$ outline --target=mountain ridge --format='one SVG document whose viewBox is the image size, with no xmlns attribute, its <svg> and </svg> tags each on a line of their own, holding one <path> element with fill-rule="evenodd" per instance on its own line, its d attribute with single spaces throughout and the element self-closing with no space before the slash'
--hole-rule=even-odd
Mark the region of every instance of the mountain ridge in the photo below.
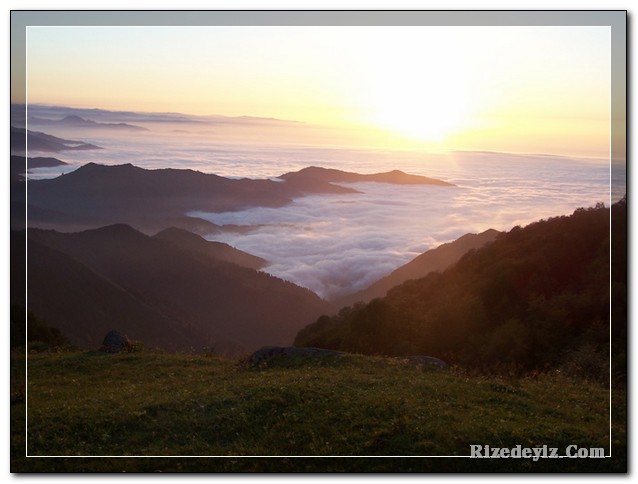
<svg viewBox="0 0 638 484">
<path fill-rule="evenodd" d="M 29 151 L 51 152 L 70 151 L 97 150 L 102 148 L 96 145 L 79 141 L 69 140 L 56 137 L 45 133 L 18 128 L 11 126 L 10 139 L 11 154 L 24 154 L 28 144 Z"/>
<path fill-rule="evenodd" d="M 129 337 L 147 342 L 154 347 L 185 351 L 199 350 L 206 344 L 225 354 L 235 354 L 256 349 L 264 344 L 285 345 L 291 342 L 297 330 L 327 310 L 328 304 L 311 291 L 245 266 L 193 251 L 187 251 L 167 241 L 145 235 L 124 223 L 81 232 L 62 233 L 51 230 L 29 229 L 27 237 L 24 231 L 12 231 L 12 303 L 26 305 L 38 316 L 53 326 L 65 329 L 64 334 L 76 345 L 88 349 L 103 336 L 102 331 L 107 327 L 129 333 Z M 28 299 L 24 296 L 24 241 L 25 235 L 29 244 Z M 173 341 L 169 338 L 171 331 L 181 335 Z M 123 317 L 129 313 L 139 316 L 139 321 L 132 317 Z"/>
<path fill-rule="evenodd" d="M 69 164 L 54 157 L 28 157 L 12 154 L 10 157 L 10 162 L 11 182 L 17 182 L 22 181 L 26 173 L 31 173 L 31 169 L 48 167 L 65 166 Z"/>
<path fill-rule="evenodd" d="M 108 123 L 98 122 L 81 117 L 75 114 L 70 114 L 60 119 L 47 119 L 29 116 L 27 124 L 39 126 L 58 126 L 91 129 L 109 129 L 131 131 L 149 131 L 148 129 L 140 126 L 123 123 Z"/>
<path fill-rule="evenodd" d="M 626 267 L 626 203 L 624 199 L 607 208 L 600 204 L 588 209 L 577 209 L 571 216 L 561 216 L 535 222 L 525 227 L 514 227 L 480 250 L 469 252 L 453 265 L 441 273 L 434 272 L 422 278 L 408 281 L 391 289 L 385 297 L 374 299 L 368 303 L 342 308 L 335 316 L 324 316 L 298 333 L 294 344 L 351 352 L 399 356 L 414 354 L 427 354 L 464 367 L 482 371 L 531 372 L 552 369 L 578 373 L 602 381 L 609 377 L 610 352 L 613 348 L 612 371 L 621 373 L 626 357 Z M 610 292 L 614 294 L 610 320 Z M 601 290 L 611 284 L 610 291 Z M 610 272 L 610 247 L 612 251 Z"/>
<path fill-rule="evenodd" d="M 235 248 L 225 243 L 214 241 L 209 241 L 194 233 L 186 230 L 172 227 L 159 232 L 152 237 L 166 241 L 188 252 L 192 251 L 209 258 L 222 260 L 234 263 L 240 266 L 256 270 L 260 270 L 269 264 L 266 260 Z"/>
<path fill-rule="evenodd" d="M 399 170 L 393 170 L 388 172 L 368 174 L 363 174 L 322 167 L 312 166 L 300 170 L 296 172 L 290 172 L 282 175 L 278 178 L 288 181 L 311 179 L 318 181 L 332 183 L 340 183 L 373 182 L 397 184 L 411 184 L 436 185 L 452 187 L 456 185 L 444 181 L 419 175 L 415 175 L 407 174 Z"/>
<path fill-rule="evenodd" d="M 67 219 L 75 220 L 74 226 L 96 227 L 120 222 L 129 224 L 147 233 L 154 233 L 174 225 L 187 230 L 196 224 L 198 218 L 204 224 L 211 224 L 191 214 L 199 212 L 215 212 L 236 211 L 252 207 L 281 207 L 289 204 L 296 198 L 310 194 L 355 194 L 359 192 L 353 188 L 333 183 L 334 179 L 361 181 L 387 179 L 388 174 L 364 175 L 316 168 L 298 175 L 289 173 L 284 175 L 283 182 L 266 179 L 232 179 L 188 169 L 169 168 L 149 170 L 128 163 L 120 165 L 105 165 L 91 162 L 56 178 L 30 181 L 29 190 L 29 205 L 46 209 L 40 218 L 34 217 L 29 220 L 35 226 L 49 227 L 63 229 Z M 25 194 L 19 185 L 11 188 L 15 195 L 13 202 L 25 203 Z M 430 185 L 430 179 L 403 174 L 399 178 Z M 46 213 L 65 214 L 59 220 L 47 218 Z M 185 217 L 190 217 L 191 221 L 178 222 Z M 398 172 L 391 172 L 392 176 L 396 177 Z M 19 220 L 14 227 L 19 228 Z"/>
<path fill-rule="evenodd" d="M 421 254 L 370 285 L 366 288 L 353 294 L 338 299 L 332 302 L 339 306 L 348 306 L 358 302 L 367 302 L 378 297 L 384 297 L 390 289 L 412 279 L 418 279 L 426 276 L 432 272 L 440 272 L 446 269 L 458 261 L 470 251 L 479 249 L 494 241 L 500 233 L 492 228 L 478 234 L 468 233 L 453 241 L 442 244 Z"/>
</svg>

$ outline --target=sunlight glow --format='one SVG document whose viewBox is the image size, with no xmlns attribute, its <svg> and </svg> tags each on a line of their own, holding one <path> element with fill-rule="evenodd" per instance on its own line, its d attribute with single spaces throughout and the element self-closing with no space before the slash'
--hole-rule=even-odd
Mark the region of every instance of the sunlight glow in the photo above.
<svg viewBox="0 0 638 484">
<path fill-rule="evenodd" d="M 610 46 L 607 27 L 354 27 L 320 26 L 316 27 L 250 27 L 46 28 L 30 28 L 27 52 L 29 102 L 91 108 L 186 113 L 200 115 L 250 116 L 269 117 L 305 123 L 313 132 L 312 143 L 319 142 L 320 133 L 327 133 L 326 144 L 402 149 L 486 150 L 607 156 L 609 149 L 608 129 L 600 131 L 598 126 L 609 125 L 610 74 L 609 67 Z"/>
<path fill-rule="evenodd" d="M 438 142 L 442 141 L 450 134 L 461 129 L 468 117 L 468 103 L 465 98 L 463 86 L 458 83 L 448 83 L 447 79 L 430 75 L 415 75 L 400 80 L 392 79 L 392 88 L 379 89 L 377 93 L 371 100 L 371 114 L 375 124 L 382 126 L 419 141 L 428 142 L 434 141 Z M 380 84 L 386 83 L 386 79 L 379 79 Z"/>
<path fill-rule="evenodd" d="M 369 88 L 362 98 L 362 104 L 369 108 L 370 121 L 380 127 L 386 128 L 415 141 L 424 142 L 443 142 L 448 135 L 459 131 L 468 124 L 471 112 L 470 81 L 472 67 L 471 62 L 459 62 L 457 53 L 463 48 L 459 43 L 459 38 L 453 39 L 449 42 L 448 49 L 424 49 L 420 47 L 424 40 L 423 36 L 417 37 L 413 33 L 402 41 L 413 48 L 404 49 L 386 47 L 386 51 L 378 55 L 385 61 L 372 63 L 369 70 Z M 438 35 L 435 31 L 425 38 L 428 44 L 433 43 Z"/>
</svg>

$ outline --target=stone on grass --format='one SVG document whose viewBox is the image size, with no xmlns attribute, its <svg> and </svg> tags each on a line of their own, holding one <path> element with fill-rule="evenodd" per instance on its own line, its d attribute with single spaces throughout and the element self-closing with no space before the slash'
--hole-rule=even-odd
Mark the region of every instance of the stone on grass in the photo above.
<svg viewBox="0 0 638 484">
<path fill-rule="evenodd" d="M 111 330 L 104 338 L 100 350 L 107 353 L 118 353 L 122 351 L 126 351 L 130 349 L 131 345 L 130 341 L 127 336 L 122 334 L 115 330 Z"/>
</svg>

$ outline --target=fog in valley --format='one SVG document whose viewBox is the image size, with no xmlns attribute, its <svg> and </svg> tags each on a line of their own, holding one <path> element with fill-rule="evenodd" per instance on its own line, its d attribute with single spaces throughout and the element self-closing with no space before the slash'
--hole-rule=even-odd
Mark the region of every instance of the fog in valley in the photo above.
<svg viewBox="0 0 638 484">
<path fill-rule="evenodd" d="M 431 152 L 367 150 L 342 145 L 346 134 L 290 121 L 245 117 L 195 117 L 177 114 L 116 113 L 105 111 L 35 106 L 25 112 L 14 106 L 13 124 L 36 131 L 96 145 L 102 149 L 54 153 L 69 165 L 31 170 L 31 179 L 57 177 L 89 162 L 111 165 L 129 163 L 147 169 L 176 168 L 191 169 L 227 177 L 272 178 L 313 165 L 360 173 L 375 173 L 396 170 L 441 179 L 457 186 L 399 185 L 366 182 L 347 185 L 361 193 L 330 195 L 308 195 L 280 208 L 255 207 L 239 211 L 220 213 L 190 213 L 219 225 L 231 224 L 249 226 L 250 230 L 208 235 L 209 239 L 224 242 L 270 261 L 264 271 L 305 287 L 328 299 L 359 291 L 421 253 L 468 233 L 477 233 L 490 228 L 503 231 L 544 218 L 569 214 L 577 208 L 618 200 L 624 193 L 624 169 L 614 171 L 612 179 L 619 188 L 610 196 L 610 164 L 604 160 L 576 159 L 554 156 L 480 152 Z M 28 156 L 44 156 L 30 150 Z"/>
</svg>

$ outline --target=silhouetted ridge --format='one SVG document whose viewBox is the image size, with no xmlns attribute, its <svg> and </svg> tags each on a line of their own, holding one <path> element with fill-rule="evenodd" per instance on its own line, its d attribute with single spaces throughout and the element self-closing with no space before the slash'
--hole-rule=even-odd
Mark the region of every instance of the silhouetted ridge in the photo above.
<svg viewBox="0 0 638 484">
<path fill-rule="evenodd" d="M 339 186 L 331 181 L 382 181 L 392 183 L 391 177 L 383 174 L 365 175 L 315 168 L 306 169 L 296 174 L 290 173 L 282 176 L 283 182 L 266 179 L 232 179 L 191 170 L 175 169 L 163 169 L 147 170 L 130 164 L 118 165 L 104 165 L 89 163 L 74 171 L 53 179 L 33 180 L 29 186 L 29 204 L 35 208 L 46 209 L 33 212 L 43 216 L 39 218 L 31 217 L 30 221 L 34 226 L 69 225 L 62 219 L 73 220 L 72 230 L 123 222 L 150 233 L 175 225 L 181 220 L 184 228 L 196 227 L 198 222 L 192 212 L 218 212 L 242 210 L 251 207 L 280 207 L 291 203 L 295 198 L 309 194 L 351 194 L 359 192 L 350 187 Z M 393 181 L 399 183 L 415 179 L 419 183 L 431 184 L 430 178 L 401 174 L 402 181 Z M 24 202 L 23 194 L 17 190 L 13 202 Z M 62 214 L 53 219 L 45 217 L 47 213 Z M 205 232 L 205 221 L 200 219 L 201 230 Z M 216 227 L 208 225 L 212 232 Z"/>
<path fill-rule="evenodd" d="M 148 131 L 146 128 L 125 123 L 105 123 L 83 118 L 74 114 L 70 114 L 60 119 L 47 119 L 33 116 L 29 116 L 27 121 L 29 125 L 42 126 L 60 126 L 77 128 L 82 129 L 119 130 L 132 131 Z"/>
<path fill-rule="evenodd" d="M 47 152 L 58 152 L 68 150 L 89 150 L 102 149 L 98 146 L 78 141 L 62 139 L 45 133 L 27 130 L 23 128 L 17 128 L 11 125 L 10 133 L 11 153 L 24 153 L 28 146 L 30 152 L 36 151 Z"/>
<path fill-rule="evenodd" d="M 90 174 L 102 174 L 112 172 L 112 173 L 116 172 L 120 174 L 124 173 L 129 174 L 135 172 L 140 173 L 138 172 L 146 171 L 142 168 L 137 167 L 130 163 L 115 165 L 107 165 L 90 162 L 79 167 L 75 170 L 67 174 L 67 176 L 74 176 Z"/>
<path fill-rule="evenodd" d="M 85 235 L 98 237 L 103 236 L 125 237 L 132 238 L 144 238 L 145 236 L 130 226 L 126 224 L 114 224 L 100 228 L 87 230 L 83 232 Z"/>
<path fill-rule="evenodd" d="M 432 272 L 445 270 L 470 251 L 481 248 L 494 241 L 500 233 L 492 228 L 479 234 L 466 234 L 454 241 L 440 245 L 418 256 L 411 261 L 395 270 L 390 274 L 372 284 L 366 289 L 340 299 L 334 302 L 342 306 L 351 305 L 356 302 L 367 302 L 377 297 L 384 297 L 388 290 L 408 280 L 422 278 Z"/>
<path fill-rule="evenodd" d="M 78 123 L 83 123 L 88 121 L 76 115 L 66 115 L 61 121 L 67 122 Z"/>
<path fill-rule="evenodd" d="M 23 155 L 10 155 L 10 162 L 11 182 L 19 182 L 23 180 L 26 172 L 31 173 L 31 170 L 37 168 L 63 166 L 68 164 L 54 157 L 29 157 L 28 159 Z"/>
<path fill-rule="evenodd" d="M 228 246 L 181 234 L 181 244 L 145 235 L 124 224 L 115 224 L 97 229 L 68 233 L 29 228 L 28 233 L 28 298 L 19 291 L 25 287 L 24 243 L 25 231 L 12 232 L 12 289 L 12 303 L 25 305 L 53 326 L 59 328 L 75 344 L 84 348 L 93 348 L 114 325 L 133 339 L 140 339 L 152 347 L 201 351 L 204 346 L 214 346 L 219 353 L 235 354 L 269 344 L 289 345 L 299 329 L 327 310 L 328 305 L 312 292 L 248 267 L 259 259 Z"/>
<path fill-rule="evenodd" d="M 177 240 L 182 241 L 193 244 L 207 241 L 201 236 L 185 230 L 174 227 L 170 227 L 163 230 L 156 234 L 154 237 L 161 239 L 173 241 Z"/>
<path fill-rule="evenodd" d="M 290 172 L 279 177 L 288 181 L 296 181 L 304 179 L 312 179 L 317 182 L 319 181 L 331 183 L 349 183 L 369 181 L 398 184 L 430 184 L 446 186 L 455 186 L 441 180 L 415 175 L 407 174 L 399 170 L 394 170 L 389 172 L 372 174 L 361 174 L 326 168 L 312 166 L 296 172 Z"/>
<path fill-rule="evenodd" d="M 172 227 L 155 234 L 154 238 L 162 240 L 189 252 L 194 252 L 198 254 L 214 260 L 221 260 L 234 263 L 243 267 L 259 270 L 267 265 L 267 261 L 262 258 L 253 255 L 237 249 L 227 244 L 214 241 L 209 241 L 198 235 L 183 229 Z"/>
</svg>

